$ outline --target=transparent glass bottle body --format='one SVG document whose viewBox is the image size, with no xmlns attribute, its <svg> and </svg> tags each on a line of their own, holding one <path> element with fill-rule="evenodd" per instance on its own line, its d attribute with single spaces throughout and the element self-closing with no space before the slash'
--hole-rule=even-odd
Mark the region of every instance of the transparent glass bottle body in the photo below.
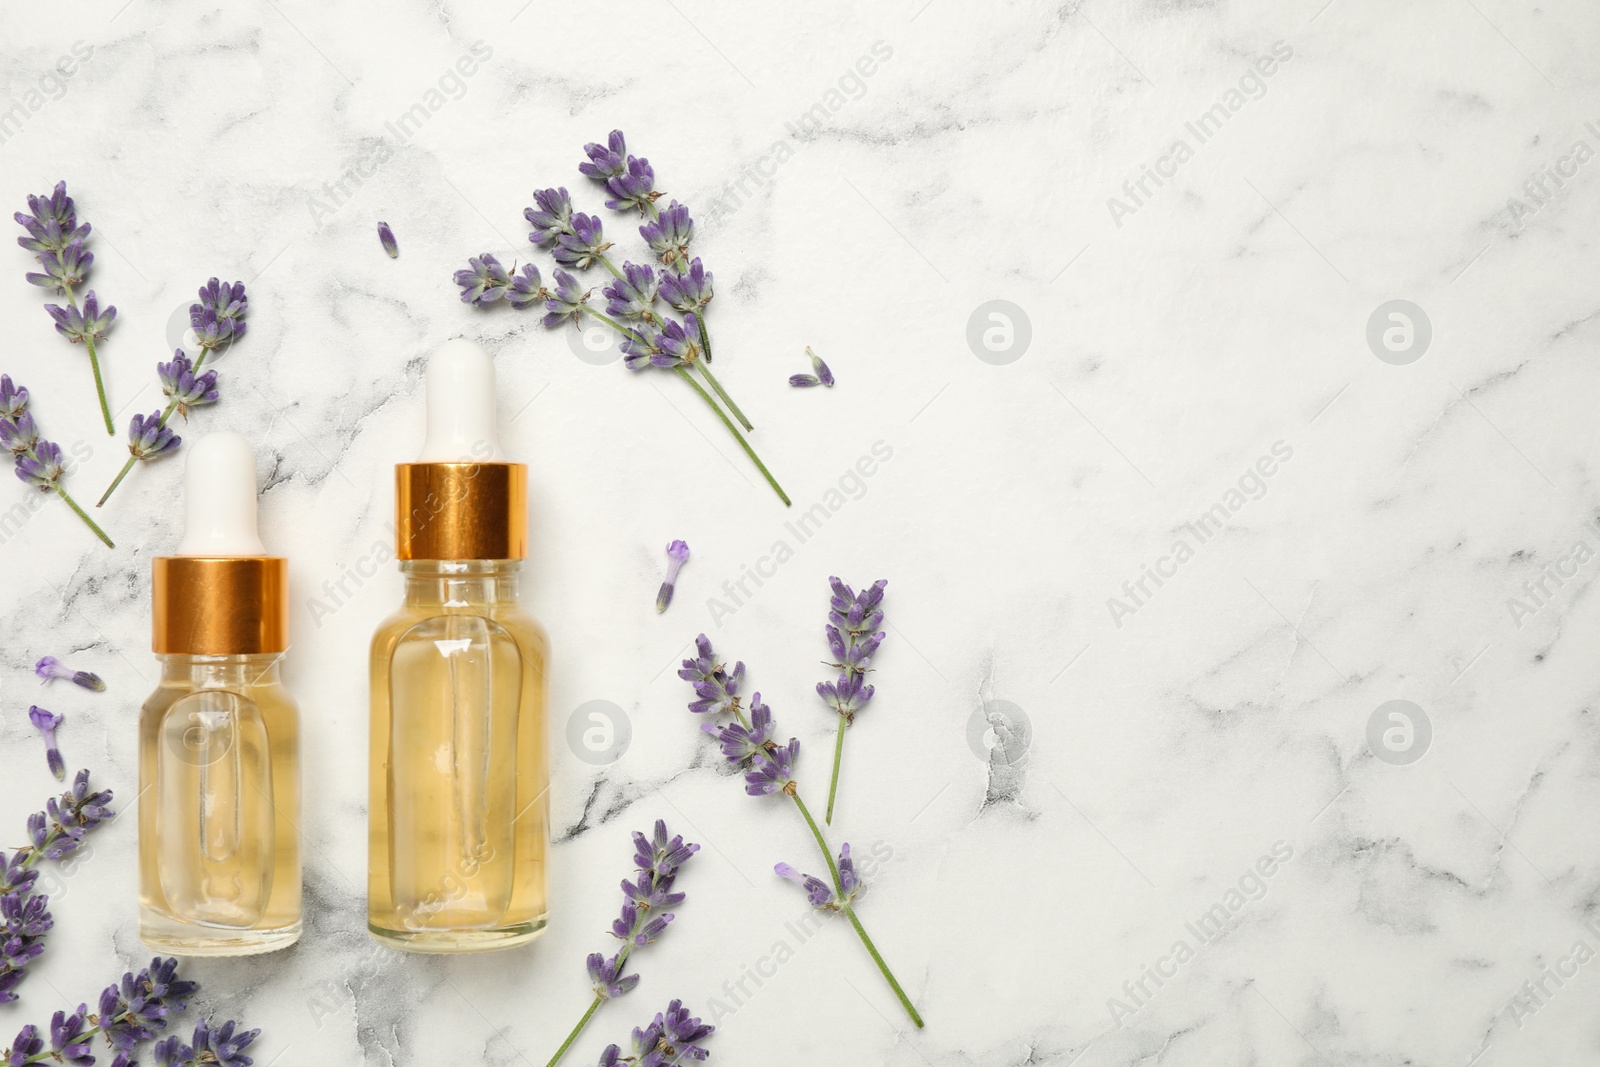
<svg viewBox="0 0 1600 1067">
<path fill-rule="evenodd" d="M 403 607 L 381 624 L 372 642 L 369 789 L 369 932 L 381 942 L 414 952 L 461 952 L 510 946 L 537 938 L 546 924 L 546 857 L 548 838 L 546 707 L 547 635 L 517 602 L 520 561 L 402 561 L 406 585 Z"/>
<path fill-rule="evenodd" d="M 139 825 L 140 938 L 155 951 L 183 955 L 237 955 L 271 951 L 294 944 L 301 932 L 299 712 L 280 679 L 278 654 L 207 656 L 161 654 L 161 682 L 141 708 Z"/>
</svg>

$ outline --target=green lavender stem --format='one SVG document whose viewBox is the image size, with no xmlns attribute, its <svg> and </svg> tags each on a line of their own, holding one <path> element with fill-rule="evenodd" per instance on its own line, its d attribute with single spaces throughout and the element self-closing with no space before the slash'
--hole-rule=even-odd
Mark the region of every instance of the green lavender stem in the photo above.
<svg viewBox="0 0 1600 1067">
<path fill-rule="evenodd" d="M 786 506 L 791 506 L 791 500 L 753 449 L 716 401 L 694 379 L 683 366 L 677 366 L 675 370 L 702 398 L 715 413 L 757 468 L 771 487 Z M 639 339 L 639 334 L 618 322 L 606 314 L 584 305 L 582 311 L 628 337 Z"/>
<path fill-rule="evenodd" d="M 97 508 L 102 507 L 138 461 L 138 456 L 131 455 L 96 504 Z M 162 412 L 158 424 L 164 428 L 177 405 L 177 400 L 170 402 Z M 195 361 L 192 369 L 197 373 L 211 350 L 203 347 L 200 354 Z"/>
<path fill-rule="evenodd" d="M 108 435 L 115 436 L 115 430 L 106 395 L 93 337 L 85 337 L 85 345 L 91 365 L 99 402 Z M 78 306 L 73 290 L 69 285 L 63 291 L 70 305 L 76 310 Z"/>
<path fill-rule="evenodd" d="M 692 378 L 683 366 L 675 368 L 678 374 L 696 390 L 708 405 L 712 408 L 735 439 L 785 505 L 791 507 L 791 500 L 778 483 L 747 441 L 710 395 Z"/>
<path fill-rule="evenodd" d="M 728 410 L 735 416 L 747 432 L 753 430 L 753 426 L 720 384 L 704 361 L 696 361 L 697 367 L 702 375 L 727 406 Z M 704 329 L 702 325 L 701 334 L 704 339 Z"/>
<path fill-rule="evenodd" d="M 825 814 L 825 822 L 830 825 L 834 808 L 842 757 L 842 750 L 845 733 L 848 722 L 844 715 L 840 715 L 834 751 L 834 757 L 829 791 L 827 808 Z"/>
<path fill-rule="evenodd" d="M 789 793 L 810 829 L 819 849 L 827 863 L 839 902 L 839 908 L 846 916 L 875 963 L 915 1025 L 919 1028 L 924 1028 L 924 1021 L 895 977 L 849 904 L 845 902 L 838 869 L 830 849 L 814 819 L 796 790 Z"/>
<path fill-rule="evenodd" d="M 85 523 L 107 547 L 115 548 L 114 544 L 104 531 L 100 528 L 82 508 L 58 483 L 51 487 L 55 493 L 68 504 L 71 508 Z"/>
<path fill-rule="evenodd" d="M 572 1031 L 548 1062 L 547 1067 L 554 1067 L 566 1053 L 603 1002 L 605 998 L 597 995 Z M 620 954 L 625 957 L 627 952 L 627 945 Z"/>
</svg>

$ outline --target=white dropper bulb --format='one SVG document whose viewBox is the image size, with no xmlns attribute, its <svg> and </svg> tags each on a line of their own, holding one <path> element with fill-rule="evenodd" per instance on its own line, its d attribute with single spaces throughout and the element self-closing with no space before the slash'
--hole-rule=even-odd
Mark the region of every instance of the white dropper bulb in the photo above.
<svg viewBox="0 0 1600 1067">
<path fill-rule="evenodd" d="M 267 555 L 257 529 L 257 489 L 255 459 L 249 442 L 239 434 L 225 431 L 211 433 L 189 445 L 185 470 L 185 533 L 175 553 L 180 556 L 229 557 Z"/>
<path fill-rule="evenodd" d="M 485 349 L 467 339 L 457 338 L 442 343 L 430 356 L 426 374 L 426 437 L 417 462 L 476 462 L 504 461 L 497 440 L 495 410 L 495 381 L 493 361 Z"/>
</svg>

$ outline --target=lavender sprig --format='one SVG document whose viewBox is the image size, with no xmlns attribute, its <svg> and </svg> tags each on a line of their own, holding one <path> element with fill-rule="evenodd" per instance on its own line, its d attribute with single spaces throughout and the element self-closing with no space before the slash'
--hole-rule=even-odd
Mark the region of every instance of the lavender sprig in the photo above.
<svg viewBox="0 0 1600 1067">
<path fill-rule="evenodd" d="M 664 612 L 670 604 L 674 594 L 676 580 L 681 567 L 689 558 L 690 553 L 689 546 L 683 540 L 674 540 L 667 546 L 666 551 L 669 561 L 667 574 L 658 592 L 656 603 L 657 614 Z"/>
<path fill-rule="evenodd" d="M 19 245 L 33 252 L 43 271 L 27 273 L 25 280 L 64 296 L 68 306 L 46 305 L 45 309 L 54 321 L 57 330 L 71 342 L 84 345 L 90 361 L 99 402 L 108 434 L 115 435 L 95 344 L 105 336 L 116 317 L 116 308 L 109 305 L 102 311 L 92 290 L 86 294 L 80 309 L 76 293 L 85 280 L 94 257 L 85 247 L 92 227 L 77 220 L 75 201 L 67 194 L 65 181 L 60 181 L 49 196 L 28 196 L 29 213 L 16 212 L 13 218 L 27 233 L 17 239 Z"/>
<path fill-rule="evenodd" d="M 55 777 L 59 780 L 64 780 L 65 775 L 64 761 L 58 747 L 55 732 L 64 720 L 62 715 L 51 712 L 33 704 L 29 709 L 29 720 L 40 732 L 46 745 L 47 753 L 47 764 Z"/>
<path fill-rule="evenodd" d="M 604 1001 L 624 996 L 640 982 L 638 974 L 624 974 L 631 952 L 659 939 L 676 916 L 664 910 L 681 904 L 687 895 L 672 889 L 679 870 L 701 847 L 697 844 L 685 842 L 681 836 L 669 836 L 664 820 L 656 820 L 652 838 L 636 831 L 633 835 L 635 878 L 622 880 L 623 901 L 620 917 L 612 923 L 611 934 L 622 943 L 618 951 L 608 958 L 600 952 L 589 954 L 585 964 L 596 996 L 587 1010 L 546 1066 L 553 1067 L 562 1058 Z"/>
<path fill-rule="evenodd" d="M 787 507 L 790 499 L 732 420 L 748 431 L 754 427 L 708 367 L 712 353 L 702 314 L 713 297 L 713 277 L 697 259 L 691 265 L 685 256 L 694 226 L 686 207 L 674 201 L 664 214 L 656 208 L 655 173 L 647 160 L 627 154 L 624 134 L 614 130 L 606 145 L 588 144 L 580 172 L 608 188 L 608 206 L 620 210 L 636 209 L 648 220 L 640 231 L 662 264 L 660 268 L 626 262 L 621 270 L 606 253 L 612 247 L 598 218 L 575 210 L 566 187 L 538 189 L 524 215 L 531 228 L 530 243 L 550 251 L 556 265 L 553 290 L 542 287 L 533 268 L 522 284 L 489 253 L 470 258 L 468 268 L 454 274 L 464 302 L 485 309 L 504 299 L 516 307 L 527 307 L 535 300 L 544 302 L 544 326 L 580 325 L 585 315 L 614 329 L 622 337 L 626 368 L 639 371 L 651 367 L 671 370 L 690 383 L 718 417 Z M 581 272 L 597 264 L 604 267 L 615 280 L 605 287 L 606 311 L 589 305 L 590 292 L 564 267 Z M 679 321 L 654 309 L 660 295 L 683 316 Z M 697 370 L 722 404 L 695 381 L 690 371 Z"/>
<path fill-rule="evenodd" d="M 99 997 L 97 1014 L 81 1003 L 73 1012 L 56 1011 L 46 1036 L 37 1026 L 25 1025 L 0 1059 L 8 1067 L 21 1067 L 43 1062 L 94 1065 L 93 1039 L 101 1036 L 113 1051 L 111 1067 L 134 1067 L 133 1054 L 139 1044 L 165 1030 L 171 1017 L 183 1012 L 198 983 L 178 978 L 178 960 L 157 957 L 137 974 L 126 972 L 120 982 L 106 987 Z M 258 1030 L 235 1036 L 231 1022 L 222 1031 L 207 1030 L 204 1054 L 195 1053 L 187 1060 L 163 1058 L 162 1048 L 174 1049 L 176 1038 L 159 1043 L 154 1050 L 158 1063 L 228 1067 L 250 1067 L 252 1060 L 238 1051 L 253 1040 Z M 197 1048 L 205 1023 L 203 1019 L 196 1032 Z"/>
<path fill-rule="evenodd" d="M 67 492 L 60 482 L 66 470 L 64 457 L 59 445 L 42 438 L 28 406 L 28 389 L 14 385 L 9 375 L 0 375 L 0 445 L 11 450 L 18 478 L 42 492 L 54 492 L 71 508 L 108 547 L 115 547 L 112 541 Z"/>
<path fill-rule="evenodd" d="M 752 695 L 747 718 L 738 691 L 745 670 L 741 661 L 730 670 L 718 660 L 708 639 L 703 633 L 696 638 L 696 658 L 684 660 L 678 676 L 690 682 L 697 699 L 688 706 L 691 712 L 712 717 L 700 728 L 718 741 L 727 763 L 743 772 L 747 793 L 757 796 L 784 795 L 794 801 L 829 869 L 832 897 L 825 898 L 799 875 L 813 905 L 844 914 L 912 1021 L 920 1028 L 923 1020 L 866 932 L 852 906 L 860 887 L 847 847 L 840 854 L 846 865 L 842 870 L 800 794 L 795 772 L 800 746 L 796 738 L 781 746 L 774 740 L 775 724 L 759 693 Z M 792 869 L 780 863 L 778 873 L 786 878 Z M 716 718 L 724 714 L 732 715 L 732 721 L 719 723 Z"/>
<path fill-rule="evenodd" d="M 881 579 L 857 594 L 853 588 L 836 577 L 829 578 L 831 588 L 830 609 L 824 631 L 833 660 L 829 665 L 839 672 L 836 681 L 817 683 L 816 690 L 822 701 L 838 715 L 834 757 L 825 822 L 830 824 L 835 804 L 845 731 L 853 722 L 855 716 L 872 698 L 876 687 L 864 684 L 870 661 L 886 636 L 879 628 L 885 619 L 881 606 L 887 579 Z"/>
<path fill-rule="evenodd" d="M 46 684 L 53 679 L 68 680 L 83 688 L 102 693 L 106 688 L 104 681 L 96 674 L 85 671 L 76 671 L 63 665 L 53 656 L 44 656 L 36 663 L 35 672 L 41 679 L 41 684 Z"/>
<path fill-rule="evenodd" d="M 33 891 L 38 872 L 35 868 L 40 859 L 57 861 L 79 849 L 87 833 L 111 817 L 112 792 L 91 790 L 88 770 L 79 770 L 69 791 L 49 800 L 44 811 L 31 815 L 27 821 L 29 844 L 14 851 L 8 859 L 0 855 L 0 1004 L 18 1000 L 15 990 L 26 975 L 26 967 L 44 951 L 43 938 L 53 925 L 47 895 Z"/>
<path fill-rule="evenodd" d="M 698 1044 L 715 1032 L 716 1027 L 690 1015 L 680 1000 L 675 999 L 645 1027 L 634 1029 L 631 1038 L 631 1054 L 624 1055 L 619 1045 L 607 1046 L 598 1062 L 600 1067 L 673 1067 L 689 1062 L 701 1062 L 708 1058 L 710 1052 Z"/>
<path fill-rule="evenodd" d="M 222 283 L 215 276 L 198 290 L 198 302 L 190 306 L 190 325 L 200 352 L 192 360 L 182 348 L 175 350 L 172 361 L 157 364 L 157 374 L 168 402 L 165 407 L 149 414 L 136 414 L 129 424 L 129 458 L 95 505 L 101 508 L 136 464 L 176 451 L 183 440 L 167 426 L 175 411 L 186 421 L 192 408 L 216 403 L 220 397 L 215 369 L 202 371 L 203 364 L 246 334 L 248 301 L 244 282 Z"/>
</svg>

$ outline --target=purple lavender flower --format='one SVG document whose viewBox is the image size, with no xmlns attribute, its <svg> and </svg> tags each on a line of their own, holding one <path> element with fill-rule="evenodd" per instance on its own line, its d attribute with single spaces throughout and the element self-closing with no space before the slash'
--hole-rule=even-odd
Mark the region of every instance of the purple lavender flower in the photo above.
<svg viewBox="0 0 1600 1067">
<path fill-rule="evenodd" d="M 735 767 L 742 768 L 756 756 L 767 753 L 774 730 L 773 720 L 768 706 L 758 703 L 752 705 L 749 725 L 736 720 L 718 729 L 714 723 L 702 724 L 702 730 L 715 736 L 720 743 L 722 752 L 727 761 Z"/>
<path fill-rule="evenodd" d="M 245 317 L 249 308 L 244 283 L 222 283 L 214 277 L 198 290 L 199 302 L 190 306 L 190 324 L 202 348 L 212 350 L 237 340 L 245 334 L 247 327 Z"/>
<path fill-rule="evenodd" d="M 57 780 L 64 780 L 65 776 L 64 762 L 58 746 L 55 732 L 64 720 L 60 714 L 51 712 L 33 704 L 29 709 L 29 717 L 31 722 L 40 732 L 45 742 L 47 750 L 47 764 Z"/>
<path fill-rule="evenodd" d="M 556 239 L 552 254 L 557 263 L 583 271 L 602 258 L 605 250 L 612 246 L 604 240 L 603 228 L 600 218 L 579 212 L 572 216 L 570 232 L 561 235 Z"/>
<path fill-rule="evenodd" d="M 66 194 L 66 183 L 62 180 L 48 197 L 30 196 L 26 199 L 31 214 L 15 213 L 14 218 L 27 232 L 27 236 L 16 239 L 19 245 L 33 252 L 60 252 L 73 242 L 85 240 L 92 230 L 87 223 L 80 226 L 76 220 L 74 200 Z"/>
<path fill-rule="evenodd" d="M 54 923 L 48 908 L 48 897 L 42 894 L 31 894 L 28 890 L 38 871 L 25 871 L 27 878 L 19 887 L 0 894 L 0 1003 L 15 1002 L 18 998 L 14 990 L 26 976 L 26 966 L 44 952 L 44 938 Z"/>
<path fill-rule="evenodd" d="M 689 558 L 690 553 L 689 546 L 683 540 L 673 540 L 666 548 L 669 564 L 666 577 L 660 587 L 656 601 L 656 610 L 658 614 L 666 610 L 672 599 L 678 574 L 683 565 Z"/>
<path fill-rule="evenodd" d="M 659 321 L 653 309 L 658 297 L 659 283 L 655 270 L 649 266 L 628 262 L 623 265 L 623 276 L 612 281 L 601 291 L 608 299 L 607 314 L 622 321 L 639 321 L 650 323 Z"/>
<path fill-rule="evenodd" d="M 188 996 L 198 987 L 196 983 L 177 978 L 178 960 L 157 957 L 136 975 L 126 972 L 120 983 L 107 986 L 99 997 L 97 1025 L 113 1048 L 129 1054 L 139 1042 L 152 1038 L 165 1029 L 170 1017 L 185 1010 Z"/>
<path fill-rule="evenodd" d="M 173 361 L 166 363 L 158 363 L 157 371 L 163 392 L 181 415 L 187 420 L 190 408 L 218 402 L 217 373 L 214 369 L 195 374 L 194 364 L 181 348 L 175 351 Z"/>
<path fill-rule="evenodd" d="M 14 852 L 8 859 L 0 855 L 0 1004 L 17 1000 L 15 990 L 25 976 L 27 966 L 43 952 L 43 937 L 53 926 L 46 895 L 34 892 L 38 872 L 34 866 L 42 859 L 55 861 L 77 849 L 86 833 L 112 816 L 110 791 L 91 791 L 87 770 L 77 773 L 72 787 L 58 798 L 51 798 L 44 811 L 33 814 L 27 821 L 29 845 Z"/>
<path fill-rule="evenodd" d="M 39 431 L 30 413 L 24 411 L 13 420 L 0 417 L 0 445 L 10 450 L 14 457 L 33 451 L 39 440 Z"/>
<path fill-rule="evenodd" d="M 666 369 L 690 365 L 700 358 L 703 352 L 698 337 L 698 323 L 693 315 L 687 315 L 683 324 L 669 318 L 663 320 L 659 329 L 641 333 L 638 338 L 631 337 L 623 341 L 624 364 L 631 370 L 640 370 L 650 367 Z"/>
<path fill-rule="evenodd" d="M 29 1023 L 20 1030 L 4 1060 L 7 1065 L 23 1065 L 37 1062 L 36 1058 L 43 1052 L 45 1044 L 38 1028 Z"/>
<path fill-rule="evenodd" d="M 579 164 L 579 171 L 587 177 L 603 183 L 625 171 L 626 146 L 624 134 L 619 130 L 613 130 L 608 137 L 608 144 L 604 146 L 592 142 L 583 147 L 590 162 Z"/>
<path fill-rule="evenodd" d="M 81 310 L 77 305 L 70 305 L 64 308 L 57 305 L 46 305 L 45 309 L 56 324 L 56 330 L 71 342 L 88 344 L 103 339 L 117 315 L 116 308 L 108 305 L 104 311 L 100 311 L 95 292 L 91 290 L 84 298 Z"/>
<path fill-rule="evenodd" d="M 0 419 L 14 420 L 26 413 L 28 401 L 28 392 L 26 388 L 14 385 L 9 375 L 0 375 Z"/>
<path fill-rule="evenodd" d="M 243 1052 L 260 1033 L 259 1029 L 236 1031 L 236 1023 L 230 1020 L 219 1027 L 212 1027 L 207 1019 L 200 1019 L 194 1031 L 192 1045 L 184 1045 L 177 1036 L 170 1037 L 156 1044 L 152 1050 L 158 1067 L 250 1067 L 254 1060 Z"/>
<path fill-rule="evenodd" d="M 736 714 L 740 711 L 739 688 L 746 670 L 742 662 L 737 663 L 730 673 L 722 663 L 716 661 L 714 652 L 707 637 L 702 633 L 696 640 L 697 658 L 682 660 L 678 676 L 690 682 L 698 698 L 689 704 L 689 710 L 697 714 L 732 712 Z"/>
<path fill-rule="evenodd" d="M 572 232 L 573 205 L 568 191 L 564 187 L 539 190 L 533 195 L 538 208 L 526 208 L 523 215 L 533 228 L 529 240 L 537 246 L 546 246 L 554 243 L 562 236 Z"/>
<path fill-rule="evenodd" d="M 829 577 L 833 595 L 830 600 L 829 621 L 824 630 L 834 661 L 831 665 L 841 672 L 836 682 L 817 684 L 817 691 L 826 703 L 848 723 L 853 722 L 854 715 L 872 699 L 875 687 L 862 685 L 870 660 L 887 634 L 878 630 L 885 618 L 881 606 L 887 580 L 880 580 L 858 594 L 837 577 Z"/>
<path fill-rule="evenodd" d="M 596 996 L 602 999 L 614 999 L 623 995 L 632 990 L 640 980 L 638 975 L 621 975 L 625 962 L 620 953 L 607 959 L 600 953 L 591 953 L 586 960 L 587 970 Z"/>
<path fill-rule="evenodd" d="M 520 271 L 513 271 L 511 278 L 511 284 L 505 295 L 506 302 L 513 307 L 520 309 L 542 302 L 547 297 L 547 290 L 543 287 L 540 272 L 532 263 L 524 265 Z"/>
<path fill-rule="evenodd" d="M 753 796 L 772 795 L 779 792 L 791 795 L 796 787 L 795 766 L 800 748 L 798 739 L 791 738 L 787 746 L 770 748 L 753 756 L 750 768 L 745 774 L 746 792 Z M 752 698 L 753 707 L 760 706 L 760 694 L 756 693 Z"/>
<path fill-rule="evenodd" d="M 487 252 L 469 259 L 467 269 L 456 271 L 453 282 L 462 288 L 461 301 L 482 308 L 490 306 L 501 298 L 510 284 L 510 276 L 495 256 Z"/>
<path fill-rule="evenodd" d="M 171 429 L 165 426 L 162 411 L 156 410 L 147 415 L 136 414 L 131 420 L 129 430 L 129 451 L 135 459 L 146 460 L 168 453 L 179 447 L 181 440 Z"/>
<path fill-rule="evenodd" d="M 87 251 L 81 240 L 75 240 L 59 251 L 42 251 L 36 256 L 44 271 L 27 273 L 24 278 L 28 283 L 52 290 L 58 294 L 64 294 L 82 284 L 94 259 L 93 254 Z"/>
<path fill-rule="evenodd" d="M 606 207 L 616 210 L 638 209 L 642 215 L 648 213 L 650 207 L 662 194 L 654 189 L 654 172 L 647 159 L 630 156 L 626 160 L 626 170 L 606 179 L 605 184 L 612 197 L 606 201 Z"/>
<path fill-rule="evenodd" d="M 620 1047 L 614 1044 L 604 1050 L 599 1061 L 600 1067 L 672 1067 L 688 1062 L 700 1062 L 708 1058 L 710 1052 L 698 1044 L 715 1032 L 715 1027 L 693 1016 L 675 998 L 664 1013 L 658 1013 L 649 1025 L 634 1029 L 631 1036 L 631 1055 L 623 1055 Z"/>
<path fill-rule="evenodd" d="M 652 250 L 663 264 L 671 265 L 685 256 L 693 235 L 693 222 L 687 207 L 674 199 L 666 210 L 658 218 L 640 227 L 640 232 Z"/>
<path fill-rule="evenodd" d="M 398 246 L 393 232 L 389 225 L 386 221 L 378 221 L 377 230 L 381 246 L 390 258 L 394 259 L 398 257 Z"/>
<path fill-rule="evenodd" d="M 844 905 L 849 905 L 859 896 L 863 887 L 851 857 L 849 843 L 843 843 L 837 863 L 838 881 L 843 894 L 841 899 L 827 882 L 799 871 L 786 863 L 778 863 L 774 869 L 778 875 L 801 886 L 812 906 L 820 910 L 838 911 Z"/>
<path fill-rule="evenodd" d="M 713 275 L 705 270 L 700 259 L 696 257 L 692 260 L 686 273 L 679 274 L 664 270 L 660 282 L 660 293 L 663 299 L 678 311 L 700 313 L 713 298 Z"/>
<path fill-rule="evenodd" d="M 19 455 L 15 463 L 15 472 L 19 479 L 44 491 L 59 490 L 58 482 L 64 471 L 64 459 L 60 447 L 54 443 L 40 439 L 35 446 L 32 453 Z"/>
<path fill-rule="evenodd" d="M 555 289 L 547 292 L 545 302 L 546 312 L 542 323 L 548 327 L 557 326 L 569 320 L 575 324 L 579 322 L 589 295 L 573 275 L 557 267 L 554 273 Z"/>
<path fill-rule="evenodd" d="M 81 1004 L 70 1014 L 64 1011 L 55 1011 L 50 1028 L 50 1043 L 53 1056 L 57 1061 L 76 1065 L 91 1065 L 95 1063 L 91 1040 L 94 1035 L 88 1028 L 86 1004 Z"/>
</svg>

